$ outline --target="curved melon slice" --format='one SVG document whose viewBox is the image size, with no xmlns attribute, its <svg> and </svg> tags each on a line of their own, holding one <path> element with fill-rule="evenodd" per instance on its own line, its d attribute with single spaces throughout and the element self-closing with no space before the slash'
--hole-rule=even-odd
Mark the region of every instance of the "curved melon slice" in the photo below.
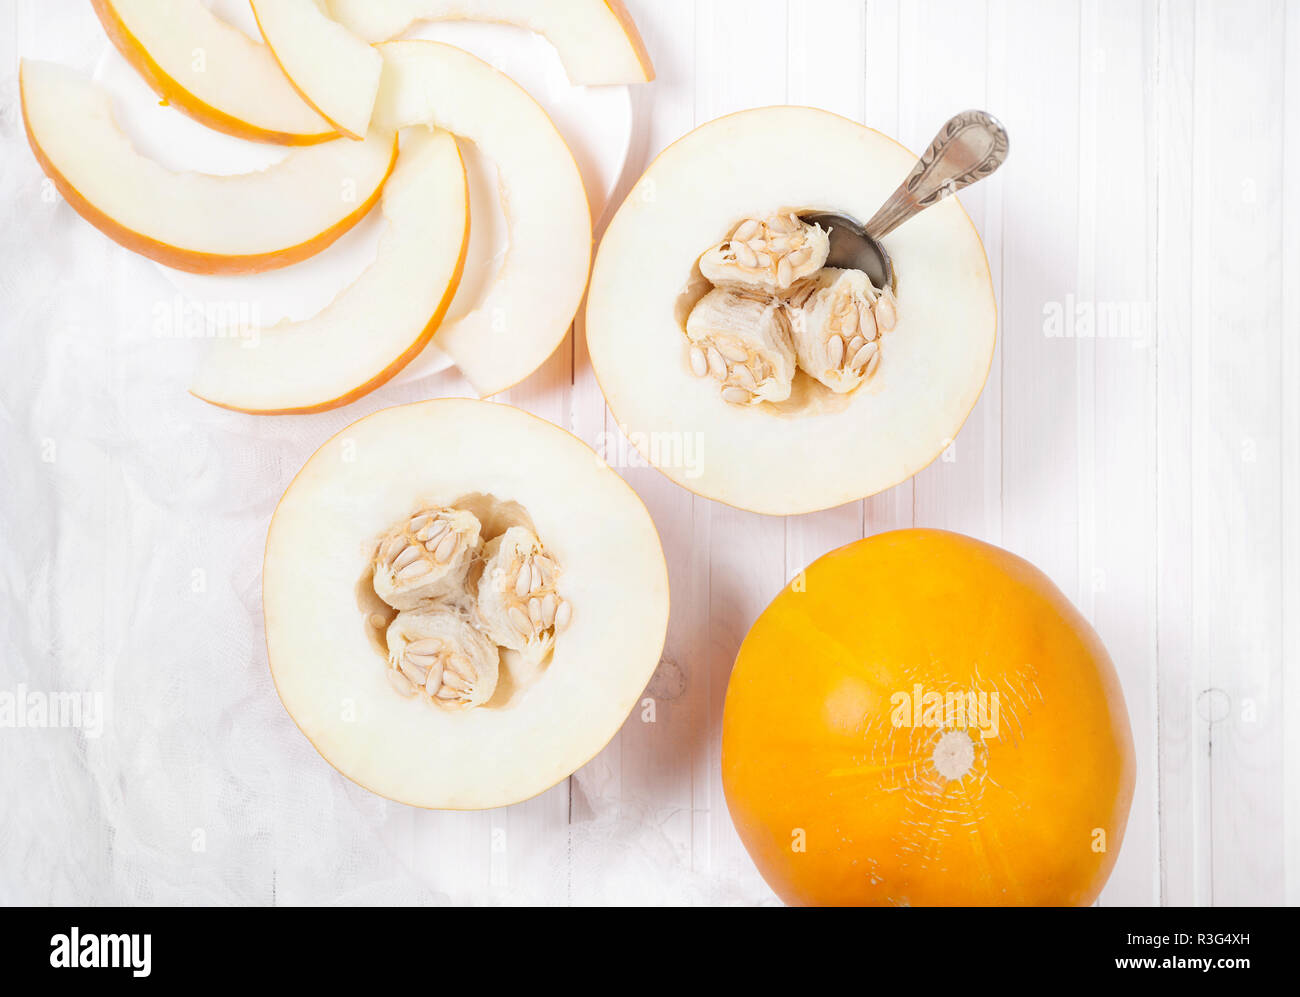
<svg viewBox="0 0 1300 997">
<path fill-rule="evenodd" d="M 360 220 L 377 199 L 397 156 L 396 135 L 374 133 L 364 142 L 336 142 L 294 150 L 285 160 L 261 172 L 231 176 L 171 172 L 139 153 L 115 123 L 108 94 L 73 71 L 53 63 L 23 61 L 20 72 L 21 97 L 28 138 L 40 164 L 71 206 L 93 225 L 125 247 L 174 268 L 201 273 L 249 273 L 278 268 L 306 259 L 328 246 Z"/>
<path fill-rule="evenodd" d="M 690 491 L 745 509 L 768 514 L 801 514 L 869 496 L 904 480 L 926 466 L 950 444 L 981 393 L 994 351 L 996 312 L 987 260 L 975 229 L 955 198 L 931 208 L 885 238 L 896 272 L 896 295 L 882 295 L 875 314 L 893 330 L 879 333 L 879 353 L 862 384 L 840 394 L 799 370 L 787 399 L 739 406 L 728 402 L 686 333 L 687 316 L 710 289 L 697 264 L 704 253 L 777 212 L 822 209 L 869 218 L 916 162 L 913 154 L 880 133 L 825 111 L 794 107 L 772 107 L 736 113 L 701 126 L 664 151 L 629 194 L 602 239 L 588 296 L 586 332 L 591 361 L 612 412 L 634 441 L 671 436 L 708 439 L 710 455 L 700 468 L 660 465 L 661 471 Z M 871 353 L 839 340 L 836 361 Z M 798 136 L 799 155 L 789 155 L 791 136 Z M 709 358 L 721 374 L 724 357 Z M 807 330 L 792 322 L 795 339 Z M 643 455 L 653 463 L 660 448 Z"/>
<path fill-rule="evenodd" d="M 208 127 L 248 140 L 294 145 L 309 145 L 338 138 L 336 129 L 300 97 L 282 71 L 268 48 L 217 18 L 200 0 L 91 0 L 112 43 L 163 99 Z"/>
<path fill-rule="evenodd" d="M 621 0 L 570 0 L 560 3 L 540 3 L 535 0 L 323 0 L 332 17 L 369 43 L 394 39 L 415 22 L 423 20 L 469 20 L 507 23 L 539 33 L 555 46 L 571 82 L 577 85 L 631 84 L 654 80 L 653 64 L 633 20 Z"/>
<path fill-rule="evenodd" d="M 659 661 L 668 620 L 668 581 L 662 550 L 652 521 L 636 494 L 585 445 L 558 427 L 506 405 L 463 399 L 441 399 L 383 410 L 344 429 L 309 460 L 282 497 L 269 527 L 263 576 L 263 602 L 270 669 L 280 697 L 291 717 L 326 760 L 347 777 L 384 797 L 425 808 L 478 809 L 507 805 L 534 796 L 566 777 L 599 752 L 626 719 Z M 539 617 L 549 636 L 543 661 L 496 645 L 495 631 L 472 604 L 486 584 L 514 598 L 520 553 L 531 555 L 543 547 L 549 560 L 530 564 L 543 575 L 538 588 L 569 608 Z M 445 565 L 460 565 L 477 550 L 469 575 L 447 568 L 446 584 L 400 615 L 375 594 L 372 578 L 393 557 L 407 575 L 439 555 Z M 477 672 L 440 697 L 424 694 L 454 666 Z M 403 645 L 412 653 L 392 668 Z"/>
<path fill-rule="evenodd" d="M 251 0 L 251 6 L 264 39 L 283 71 L 299 94 L 338 130 L 354 139 L 362 137 L 367 131 L 380 79 L 382 59 L 372 46 L 326 15 L 318 0 Z"/>
<path fill-rule="evenodd" d="M 509 233 L 509 247 L 493 284 L 471 312 L 441 327 L 435 339 L 481 396 L 502 392 L 536 370 L 563 340 L 585 292 L 591 253 L 591 218 L 581 175 L 568 147 L 541 107 L 518 85 L 486 63 L 455 47 L 430 41 L 398 41 L 377 46 L 385 61 L 372 127 L 391 130 L 417 124 L 433 124 L 474 142 L 496 164 Z"/>
<path fill-rule="evenodd" d="M 283 322 L 266 330 L 244 330 L 242 335 L 215 340 L 199 370 L 192 391 L 199 398 L 224 407 L 259 414 L 283 414 L 321 411 L 345 404 L 382 385 L 420 352 L 434 334 L 458 288 L 468 245 L 470 219 L 465 169 L 454 139 L 448 133 L 419 129 L 404 135 L 397 165 L 385 187 L 381 206 L 388 225 L 373 263 L 356 282 L 318 314 L 302 322 Z"/>
</svg>

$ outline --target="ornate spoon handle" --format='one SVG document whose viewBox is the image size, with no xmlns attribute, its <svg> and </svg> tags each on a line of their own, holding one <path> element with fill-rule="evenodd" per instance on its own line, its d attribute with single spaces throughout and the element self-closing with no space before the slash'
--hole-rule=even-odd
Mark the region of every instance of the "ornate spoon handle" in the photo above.
<svg viewBox="0 0 1300 997">
<path fill-rule="evenodd" d="M 879 240 L 919 212 L 993 172 L 1004 162 L 1008 151 L 1008 135 L 997 119 L 984 111 L 970 110 L 958 114 L 945 123 L 908 176 L 865 226 L 866 233 L 873 239 Z"/>
</svg>

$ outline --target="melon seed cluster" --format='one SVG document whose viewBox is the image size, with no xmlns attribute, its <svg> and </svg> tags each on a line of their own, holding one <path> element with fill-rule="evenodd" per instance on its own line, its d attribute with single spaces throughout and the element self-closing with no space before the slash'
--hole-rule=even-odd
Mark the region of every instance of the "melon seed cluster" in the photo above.
<svg viewBox="0 0 1300 997">
<path fill-rule="evenodd" d="M 540 663 L 551 650 L 557 633 L 567 628 L 572 608 L 556 591 L 560 568 L 531 529 L 516 525 L 484 544 L 481 523 L 473 513 L 453 507 L 427 508 L 383 535 L 372 564 L 374 593 L 399 613 L 386 628 L 389 682 L 405 696 L 422 695 L 430 704 L 449 709 L 469 709 L 490 701 L 498 683 L 501 649 L 518 651 L 528 660 Z M 470 570 L 477 562 L 483 568 L 475 579 Z"/>
<path fill-rule="evenodd" d="M 880 364 L 880 334 L 896 325 L 896 308 L 891 290 L 877 290 L 864 272 L 826 267 L 830 234 L 819 226 L 806 224 L 793 211 L 744 220 L 728 239 L 704 253 L 699 262 L 700 273 L 714 286 L 694 307 L 685 323 L 692 373 L 718 382 L 724 401 L 740 406 L 788 399 L 797 367 L 836 393 L 850 393 L 872 375 Z"/>
</svg>

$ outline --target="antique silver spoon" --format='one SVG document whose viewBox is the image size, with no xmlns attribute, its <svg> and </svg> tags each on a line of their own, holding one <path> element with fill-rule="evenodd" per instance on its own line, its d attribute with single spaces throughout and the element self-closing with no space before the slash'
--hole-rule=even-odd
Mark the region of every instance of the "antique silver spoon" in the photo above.
<svg viewBox="0 0 1300 997">
<path fill-rule="evenodd" d="M 956 115 L 943 125 L 928 148 L 905 179 L 865 226 L 848 216 L 830 212 L 812 212 L 799 216 L 806 222 L 830 229 L 830 249 L 827 266 L 863 270 L 877 287 L 894 286 L 893 262 L 879 240 L 921 211 L 994 172 L 1005 160 L 1008 150 L 1008 135 L 997 119 L 984 111 L 970 110 Z"/>
</svg>

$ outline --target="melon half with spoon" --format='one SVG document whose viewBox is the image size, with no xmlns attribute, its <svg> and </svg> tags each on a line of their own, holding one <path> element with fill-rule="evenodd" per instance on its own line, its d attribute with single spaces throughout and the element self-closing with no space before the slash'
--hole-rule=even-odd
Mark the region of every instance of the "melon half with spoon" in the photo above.
<svg viewBox="0 0 1300 997">
<path fill-rule="evenodd" d="M 426 808 L 477 809 L 506 805 L 538 794 L 575 771 L 605 745 L 627 717 L 659 661 L 668 620 L 668 584 L 663 554 L 653 523 L 637 495 L 585 445 L 558 427 L 507 405 L 447 398 L 384 410 L 354 423 L 322 446 L 295 478 L 277 507 L 268 534 L 262 582 L 269 666 L 284 707 L 326 760 L 352 780 L 391 799 Z"/>
<path fill-rule="evenodd" d="M 951 444 L 982 391 L 994 352 L 996 310 L 988 266 L 979 235 L 956 199 L 950 198 L 909 221 L 882 240 L 894 263 L 894 286 L 875 288 L 862 272 L 826 267 L 829 232 L 803 219 L 816 211 L 869 219 L 911 170 L 916 156 L 877 131 L 818 109 L 782 106 L 738 112 L 701 126 L 661 153 L 630 193 L 601 239 L 588 296 L 586 331 L 592 365 L 616 420 L 664 474 L 700 495 L 764 514 L 792 514 L 822 509 L 874 494 L 915 474 Z M 651 445 L 662 440 L 696 440 L 704 458 L 690 469 L 660 458 L 681 448 Z"/>
</svg>

